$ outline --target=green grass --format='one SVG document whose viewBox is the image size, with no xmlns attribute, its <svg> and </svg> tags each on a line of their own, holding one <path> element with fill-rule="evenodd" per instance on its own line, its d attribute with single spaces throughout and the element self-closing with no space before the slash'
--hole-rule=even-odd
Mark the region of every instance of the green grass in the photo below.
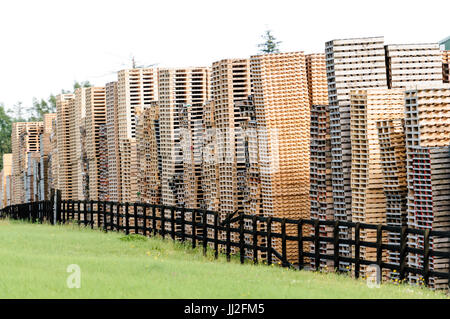
<svg viewBox="0 0 450 319">
<path fill-rule="evenodd" d="M 223 256 L 214 261 L 213 255 L 203 256 L 201 250 L 193 250 L 170 240 L 163 240 L 156 238 L 147 239 L 140 236 L 125 237 L 122 233 L 105 233 L 76 226 L 54 226 L 5 221 L 0 221 L 0 298 L 445 298 L 445 295 L 423 288 L 400 285 L 384 284 L 379 288 L 367 288 L 365 281 L 352 279 L 342 275 L 296 271 L 275 267 L 247 265 L 240 265 L 236 259 L 227 264 Z M 81 269 L 81 289 L 67 289 L 66 280 L 70 274 L 66 271 L 69 264 L 78 264 Z"/>
</svg>

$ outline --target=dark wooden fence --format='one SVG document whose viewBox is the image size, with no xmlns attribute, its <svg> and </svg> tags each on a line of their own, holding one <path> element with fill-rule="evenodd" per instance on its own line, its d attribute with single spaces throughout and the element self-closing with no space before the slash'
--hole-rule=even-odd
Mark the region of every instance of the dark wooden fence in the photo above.
<svg viewBox="0 0 450 319">
<path fill-rule="evenodd" d="M 450 232 L 411 229 L 404 227 L 397 227 L 338 221 L 300 220 L 239 214 L 235 215 L 220 216 L 218 212 L 138 203 L 123 203 L 100 201 L 65 201 L 56 196 L 56 200 L 14 205 L 7 207 L 0 211 L 0 216 L 40 223 L 63 224 L 68 222 L 77 223 L 93 228 L 99 228 L 105 231 L 123 231 L 127 234 L 135 233 L 150 236 L 159 235 L 164 238 L 189 242 L 192 247 L 201 247 L 206 255 L 207 249 L 212 249 L 217 259 L 219 253 L 224 253 L 229 261 L 232 254 L 238 254 L 242 264 L 248 259 L 255 263 L 262 261 L 270 265 L 274 263 L 297 269 L 320 269 L 322 263 L 330 263 L 335 270 L 339 271 L 339 265 L 346 262 L 355 278 L 360 277 L 362 267 L 375 264 L 383 271 L 396 271 L 399 281 L 411 274 L 421 276 L 425 285 L 430 284 L 430 278 L 444 280 L 447 287 L 450 280 L 450 271 L 448 266 L 450 257 L 449 249 L 437 250 L 432 248 L 431 240 L 450 239 Z M 423 235 L 423 248 L 414 248 L 408 240 L 409 235 Z M 421 267 L 408 267 L 407 259 L 410 254 L 418 255 L 422 261 Z M 386 244 L 384 239 L 388 232 L 398 234 L 400 239 L 400 244 Z M 383 256 L 388 252 L 397 252 L 399 256 L 399 263 L 387 263 Z M 373 260 L 368 260 L 361 257 L 360 253 L 362 249 L 372 249 L 377 257 Z M 376 241 L 362 241 L 360 234 L 365 231 L 376 232 Z M 430 266 L 432 260 L 446 263 L 445 271 L 432 270 Z M 346 228 L 353 234 L 350 239 L 342 239 L 339 231 L 342 227 Z M 348 245 L 352 253 L 349 257 L 342 254 L 340 245 Z M 325 236 L 321 232 L 325 226 L 329 230 Z M 327 253 L 320 252 L 325 244 L 328 248 Z M 296 247 L 294 252 L 295 261 L 292 257 L 292 247 Z"/>
</svg>

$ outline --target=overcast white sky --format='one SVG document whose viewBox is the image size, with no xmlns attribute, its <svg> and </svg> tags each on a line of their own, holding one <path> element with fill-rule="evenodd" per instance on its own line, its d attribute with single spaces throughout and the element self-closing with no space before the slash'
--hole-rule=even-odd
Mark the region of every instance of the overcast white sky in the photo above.
<svg viewBox="0 0 450 319">
<path fill-rule="evenodd" d="M 116 78 L 115 71 L 131 66 L 131 55 L 135 56 L 139 64 L 159 63 L 159 66 L 206 66 L 222 58 L 248 57 L 258 51 L 257 44 L 266 27 L 272 29 L 275 36 L 282 41 L 281 51 L 324 52 L 324 42 L 337 38 L 384 35 L 386 43 L 436 42 L 450 35 L 450 1 L 426 0 L 374 0 L 370 1 L 344 0 L 291 1 L 287 0 L 184 0 L 145 1 L 129 0 L 116 1 L 84 0 L 35 1 L 16 0 L 0 2 L 0 101 L 10 108 L 16 101 L 22 101 L 25 107 L 30 106 L 33 97 L 45 98 L 51 93 L 58 93 L 62 89 L 70 89 L 75 81 L 87 80 L 98 86 Z"/>
</svg>

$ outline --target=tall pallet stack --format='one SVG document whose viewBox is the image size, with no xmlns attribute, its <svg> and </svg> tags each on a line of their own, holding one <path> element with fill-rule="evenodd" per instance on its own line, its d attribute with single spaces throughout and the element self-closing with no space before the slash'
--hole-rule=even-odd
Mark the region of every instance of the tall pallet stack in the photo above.
<svg viewBox="0 0 450 319">
<path fill-rule="evenodd" d="M 51 141 L 51 137 L 53 125 L 53 122 L 56 121 L 56 113 L 50 113 L 44 114 L 43 123 L 43 130 L 39 137 L 40 151 L 40 155 L 38 172 L 37 181 L 39 184 L 39 189 L 38 198 L 40 201 L 44 200 L 48 200 L 50 197 L 50 189 L 51 189 L 49 172 L 50 166 L 50 159 L 52 148 Z"/>
<path fill-rule="evenodd" d="M 209 70 L 205 67 L 197 68 L 169 69 L 159 69 L 159 108 L 161 143 L 162 173 L 161 179 L 162 183 L 162 204 L 168 205 L 192 208 L 198 208 L 198 204 L 202 199 L 199 175 L 195 174 L 201 170 L 200 140 L 202 133 L 202 107 L 209 97 Z"/>
<path fill-rule="evenodd" d="M 328 105 L 320 105 L 314 104 L 311 108 L 310 158 L 310 218 L 321 220 L 334 220 L 332 184 L 331 177 L 331 150 L 330 127 L 330 113 Z M 330 254 L 332 250 L 331 243 L 322 242 L 320 246 L 320 253 L 325 254 Z M 331 227 L 321 226 L 321 236 L 330 236 Z M 329 264 L 329 262 L 322 262 L 322 267 Z M 315 249 L 314 244 L 311 244 L 311 252 Z"/>
<path fill-rule="evenodd" d="M 98 136 L 98 171 L 99 169 L 98 176 L 98 182 L 99 190 L 98 197 L 100 201 L 110 201 L 109 186 L 109 178 L 108 180 L 109 175 L 108 171 L 109 169 L 108 165 L 107 132 L 107 124 L 100 125 Z"/>
<path fill-rule="evenodd" d="M 384 185 L 380 145 L 378 134 L 377 121 L 400 119 L 404 118 L 404 94 L 402 89 L 369 89 L 365 90 L 352 90 L 350 94 L 351 114 L 351 139 L 352 161 L 351 181 L 352 199 L 352 221 L 373 224 L 386 224 L 386 198 L 383 186 Z M 376 249 L 363 247 L 360 253 L 363 259 L 376 261 Z M 362 230 L 360 239 L 366 241 L 376 242 L 376 230 Z"/>
<path fill-rule="evenodd" d="M 24 176 L 28 167 L 27 156 L 28 152 L 35 152 L 39 151 L 39 136 L 42 130 L 43 122 L 16 122 L 18 123 L 13 123 L 11 140 L 12 146 L 13 161 L 12 168 L 12 183 L 13 191 L 12 198 L 13 204 L 17 204 L 25 202 L 25 181 Z"/>
<path fill-rule="evenodd" d="M 432 84 L 442 84 L 442 56 L 437 43 L 429 44 L 411 44 L 385 45 L 387 74 L 388 88 L 402 88 L 418 82 L 426 81 Z"/>
<path fill-rule="evenodd" d="M 49 187 L 51 189 L 59 189 L 58 168 L 59 165 L 57 141 L 57 118 L 52 120 L 52 127 L 50 135 L 50 149 L 49 156 L 48 171 L 47 171 Z"/>
<path fill-rule="evenodd" d="M 85 121 L 86 129 L 86 149 L 88 164 L 89 186 L 89 200 L 98 200 L 99 194 L 99 170 L 100 148 L 100 127 L 106 124 L 105 87 L 91 87 L 86 89 L 86 117 Z"/>
<path fill-rule="evenodd" d="M 157 204 L 161 204 L 161 188 L 162 160 L 160 150 L 161 145 L 160 140 L 159 107 L 157 102 L 153 102 L 150 106 L 140 112 L 137 119 L 137 157 L 138 167 L 137 180 L 139 201 L 144 203 Z"/>
<path fill-rule="evenodd" d="M 407 192 L 406 175 L 406 153 L 404 123 L 404 118 L 400 119 L 377 121 L 378 136 L 380 147 L 380 157 L 383 174 L 383 188 L 386 199 L 386 225 L 393 226 L 397 227 L 406 226 L 406 196 Z M 400 252 L 389 251 L 387 257 L 387 262 L 392 264 L 399 265 L 400 261 Z M 398 233 L 388 232 L 387 237 L 387 244 L 392 245 L 400 245 L 400 237 Z M 389 277 L 393 279 L 398 279 L 398 273 L 391 271 Z"/>
<path fill-rule="evenodd" d="M 123 70 L 118 72 L 117 96 L 118 100 L 117 112 L 118 130 L 118 135 L 120 158 L 121 190 L 121 202 L 135 202 L 137 199 L 137 191 L 136 175 L 137 171 L 136 126 L 136 109 L 139 107 L 143 109 L 151 105 L 151 103 L 158 100 L 158 70 L 153 68 L 139 68 Z"/>
<path fill-rule="evenodd" d="M 251 57 L 251 70 L 254 93 L 254 99 L 258 129 L 263 214 L 267 216 L 285 217 L 294 219 L 303 218 L 309 218 L 310 201 L 309 197 L 310 181 L 309 174 L 310 148 L 309 144 L 310 132 L 310 109 L 308 95 L 305 55 L 301 52 L 273 54 L 255 56 Z M 297 246 L 293 244 L 287 244 L 288 258 L 294 261 L 298 253 Z M 287 227 L 287 233 L 294 235 L 298 232 L 296 227 Z M 279 248 L 280 243 L 276 241 L 275 246 Z"/>
<path fill-rule="evenodd" d="M 3 164 L 3 168 L 2 168 L 0 181 L 1 183 L 0 188 L 1 186 L 0 207 L 1 208 L 7 207 L 10 203 L 8 200 L 8 195 L 10 192 L 10 184 L 7 180 L 11 178 L 12 166 L 12 153 L 8 153 L 10 154 L 3 154 L 3 159 L 2 157 Z"/>
<path fill-rule="evenodd" d="M 238 212 L 242 212 L 243 207 L 242 203 L 243 195 L 239 192 L 237 176 L 238 165 L 236 157 L 235 128 L 237 115 L 235 105 L 236 101 L 245 100 L 251 93 L 250 70 L 250 63 L 248 59 L 228 59 L 214 62 L 212 66 L 211 85 L 211 95 L 214 105 L 214 118 L 216 129 L 216 138 L 215 142 L 217 143 L 216 155 L 218 174 L 218 209 L 222 220 L 228 214 Z"/>
<path fill-rule="evenodd" d="M 72 122 L 73 118 L 73 111 L 74 103 L 73 105 L 74 94 L 61 94 L 56 97 L 57 125 L 57 130 L 58 166 L 58 189 L 61 190 L 62 195 L 62 199 L 66 200 L 73 199 L 73 178 L 72 155 L 73 153 L 72 134 L 74 127 Z"/>
<path fill-rule="evenodd" d="M 441 51 L 442 55 L 442 72 L 443 82 L 446 83 L 450 83 L 450 74 L 449 70 L 450 60 L 450 50 L 444 50 L 446 51 Z"/>
<path fill-rule="evenodd" d="M 256 114 L 253 96 L 249 96 L 246 100 L 237 101 L 235 106 L 239 108 L 240 115 L 237 119 L 240 131 L 236 135 L 237 148 L 242 150 L 237 155 L 238 162 L 246 164 L 240 166 L 238 173 L 238 187 L 243 195 L 243 213 L 250 215 L 262 215 L 261 204 L 262 196 L 260 171 L 259 162 L 259 151 L 257 125 Z"/>
<path fill-rule="evenodd" d="M 420 229 L 443 230 L 448 230 L 450 223 L 450 148 L 450 85 L 446 84 L 431 86 L 421 86 L 406 89 L 406 114 L 405 127 L 407 162 L 407 180 L 408 192 L 407 203 L 408 227 Z M 449 259 L 433 256 L 430 262 L 430 269 L 448 273 Z M 450 250 L 450 243 L 448 239 L 440 239 L 432 237 L 430 241 L 432 248 L 438 250 Z M 419 249 L 423 248 L 423 235 L 409 235 L 410 245 Z M 408 263 L 412 266 L 419 268 L 423 266 L 423 260 L 419 256 L 410 254 Z M 431 277 L 430 282 L 434 288 L 441 288 L 447 286 L 449 280 L 443 279 L 438 279 Z M 417 282 L 421 277 L 417 275 L 410 275 L 410 281 Z"/>
<path fill-rule="evenodd" d="M 219 211 L 219 186 L 218 182 L 219 180 L 218 159 L 217 130 L 214 116 L 215 112 L 214 101 L 211 100 L 206 102 L 203 107 L 203 129 L 204 133 L 203 140 L 203 160 L 201 177 L 202 181 L 203 203 L 203 209 L 214 211 Z"/>
<path fill-rule="evenodd" d="M 311 112 L 310 157 L 310 190 L 311 212 L 310 216 L 312 219 L 327 220 L 334 219 L 332 203 L 331 174 L 331 153 L 330 126 L 326 64 L 325 54 L 308 54 L 306 57 L 306 64 L 309 100 Z M 324 254 L 329 254 L 331 248 L 329 243 L 322 242 L 320 251 Z M 329 227 L 321 226 L 321 236 L 327 236 L 331 230 Z M 315 249 L 314 244 L 311 244 L 312 251 Z"/>
<path fill-rule="evenodd" d="M 73 199 L 78 200 L 83 200 L 87 199 L 85 195 L 85 182 L 84 184 L 85 165 L 86 159 L 84 155 L 85 151 L 83 148 L 84 143 L 82 140 L 84 137 L 86 114 L 86 92 L 87 88 L 77 88 L 74 92 L 74 98 L 72 102 L 73 107 L 71 110 L 71 118 L 74 120 L 71 128 L 71 140 L 73 144 L 72 147 L 71 161 L 73 170 L 73 178 L 72 182 L 73 190 Z"/>
<path fill-rule="evenodd" d="M 118 129 L 118 101 L 117 82 L 111 82 L 106 84 L 105 89 L 107 134 L 108 168 L 108 182 L 109 196 L 111 201 L 120 202 L 121 200 L 121 185 L 120 162 L 119 142 L 118 137 L 119 136 Z"/>
<path fill-rule="evenodd" d="M 27 153 L 27 166 L 24 172 L 24 182 L 25 202 L 29 203 L 34 202 L 38 200 L 39 185 L 37 181 L 39 174 L 39 167 L 40 151 L 32 152 Z"/>
<path fill-rule="evenodd" d="M 351 89 L 380 88 L 387 88 L 385 61 L 384 37 L 374 37 L 372 38 L 360 38 L 340 40 L 333 40 L 326 43 L 326 54 L 327 76 L 330 111 L 330 133 L 331 137 L 333 208 L 335 212 L 335 219 L 347 221 L 351 220 L 352 197 L 351 192 L 351 151 L 350 128 L 350 98 L 349 93 Z M 341 245 L 341 254 L 348 257 L 351 251 L 347 245 Z M 349 236 L 348 231 L 342 227 L 340 234 L 344 238 Z M 346 267 L 346 263 L 342 263 L 342 267 Z"/>
</svg>

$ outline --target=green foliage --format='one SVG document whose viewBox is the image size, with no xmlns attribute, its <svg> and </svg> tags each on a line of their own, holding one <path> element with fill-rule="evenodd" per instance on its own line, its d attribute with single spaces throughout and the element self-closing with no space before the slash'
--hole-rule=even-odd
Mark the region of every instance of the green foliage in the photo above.
<svg viewBox="0 0 450 319">
<path fill-rule="evenodd" d="M 267 54 L 274 53 L 278 53 L 279 51 L 279 44 L 283 42 L 279 41 L 277 41 L 277 39 L 272 35 L 271 30 L 266 30 L 265 34 L 261 36 L 264 40 L 264 42 L 260 44 L 258 44 L 258 47 L 261 48 L 259 52 Z"/>
<path fill-rule="evenodd" d="M 84 81 L 80 83 L 76 81 L 75 80 L 74 87 L 73 85 L 74 90 L 78 88 L 85 88 L 90 87 L 92 86 L 89 81 Z"/>
<path fill-rule="evenodd" d="M 120 240 L 125 241 L 147 241 L 147 237 L 141 236 L 143 235 L 135 234 L 131 234 L 127 235 L 120 237 Z"/>
<path fill-rule="evenodd" d="M 0 103 L 0 160 L 0 171 L 3 167 L 3 154 L 10 153 L 11 153 L 11 142 L 12 122 L 12 118 L 5 112 L 4 105 Z"/>
</svg>

